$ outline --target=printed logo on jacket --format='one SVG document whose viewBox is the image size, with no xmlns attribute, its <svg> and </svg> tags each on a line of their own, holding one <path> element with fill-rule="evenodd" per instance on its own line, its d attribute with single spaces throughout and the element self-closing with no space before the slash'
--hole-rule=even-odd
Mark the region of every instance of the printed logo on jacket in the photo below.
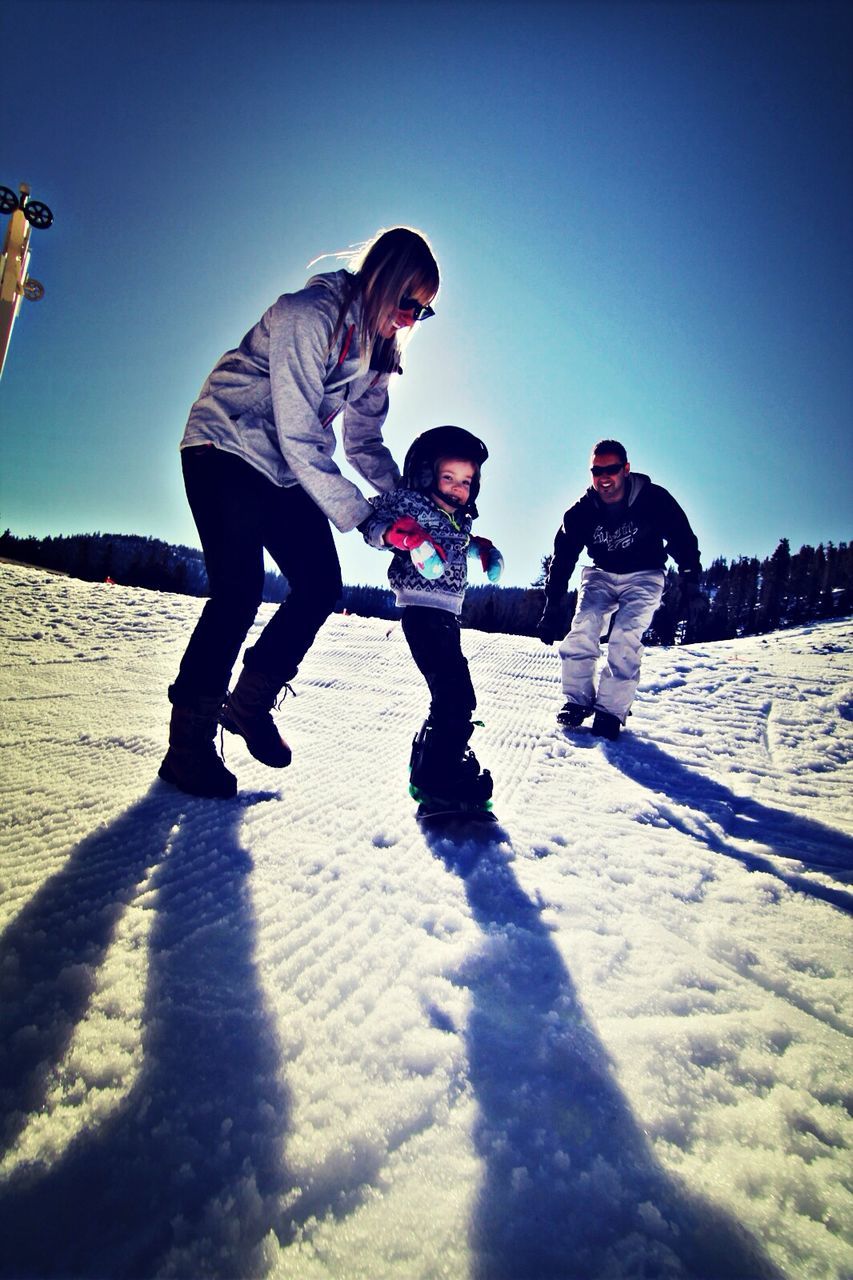
<svg viewBox="0 0 853 1280">
<path fill-rule="evenodd" d="M 600 524 L 595 528 L 590 545 L 605 546 L 609 552 L 616 550 L 624 550 L 632 546 L 640 530 L 637 525 L 630 521 L 621 525 L 614 530 L 608 530 Z"/>
</svg>

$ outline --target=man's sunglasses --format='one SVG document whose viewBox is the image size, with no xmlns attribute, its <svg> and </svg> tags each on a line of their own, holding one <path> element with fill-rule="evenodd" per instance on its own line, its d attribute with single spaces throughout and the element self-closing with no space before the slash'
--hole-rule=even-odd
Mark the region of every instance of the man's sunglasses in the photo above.
<svg viewBox="0 0 853 1280">
<path fill-rule="evenodd" d="M 625 464 L 619 463 L 618 464 L 598 465 L 592 465 L 590 469 L 593 477 L 608 476 L 612 476 L 618 474 L 623 468 Z"/>
<path fill-rule="evenodd" d="M 429 305 L 420 303 L 417 299 L 409 296 L 403 296 L 400 300 L 398 306 L 399 310 L 404 311 L 412 311 L 414 321 L 417 322 L 431 317 L 435 315 L 434 309 Z"/>
</svg>

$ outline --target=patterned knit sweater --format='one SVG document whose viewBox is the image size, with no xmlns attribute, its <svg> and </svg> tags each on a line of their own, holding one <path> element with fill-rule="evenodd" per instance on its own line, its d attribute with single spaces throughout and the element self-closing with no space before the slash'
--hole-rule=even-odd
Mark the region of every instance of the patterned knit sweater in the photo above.
<svg viewBox="0 0 853 1280">
<path fill-rule="evenodd" d="M 417 570 L 408 551 L 394 549 L 388 575 L 398 605 L 402 607 L 413 605 L 444 609 L 458 616 L 461 611 L 467 583 L 467 562 L 472 518 L 469 513 L 446 513 L 426 495 L 416 490 L 399 488 L 367 499 L 373 508 L 373 515 L 360 526 L 366 541 L 373 546 L 390 550 L 383 541 L 386 530 L 400 516 L 411 516 L 420 524 L 446 555 L 442 575 L 434 580 L 425 579 Z"/>
</svg>

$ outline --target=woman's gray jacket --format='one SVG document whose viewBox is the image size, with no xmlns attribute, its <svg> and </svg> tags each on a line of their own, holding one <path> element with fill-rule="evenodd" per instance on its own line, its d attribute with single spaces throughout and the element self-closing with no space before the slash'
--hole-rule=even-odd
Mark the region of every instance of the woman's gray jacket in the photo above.
<svg viewBox="0 0 853 1280">
<path fill-rule="evenodd" d="M 343 411 L 341 435 L 345 457 L 355 470 L 379 492 L 395 489 L 401 474 L 382 439 L 382 427 L 387 413 L 389 372 L 360 371 L 359 325 L 363 303 L 359 293 L 348 308 L 332 348 L 332 340 L 350 273 L 344 270 L 312 276 L 303 290 L 279 297 L 244 338 L 239 347 L 224 354 L 211 372 L 191 410 L 180 448 L 210 444 L 239 456 L 280 488 L 300 484 L 341 532 L 351 530 L 371 514 L 371 507 L 356 485 L 342 475 L 332 456 L 336 445 L 332 422 Z"/>
</svg>

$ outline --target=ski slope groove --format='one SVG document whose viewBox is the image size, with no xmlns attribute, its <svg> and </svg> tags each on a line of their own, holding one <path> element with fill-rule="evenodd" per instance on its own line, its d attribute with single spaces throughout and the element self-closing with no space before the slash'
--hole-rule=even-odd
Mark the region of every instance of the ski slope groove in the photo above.
<svg viewBox="0 0 853 1280">
<path fill-rule="evenodd" d="M 426 691 L 396 623 L 335 615 L 326 623 L 278 715 L 295 757 L 284 772 L 267 770 L 226 734 L 225 755 L 241 786 L 236 802 L 193 800 L 156 779 L 170 714 L 166 695 L 201 601 L 72 579 L 0 563 L 0 725 L 4 797 L 0 875 L 0 1277 L 273 1277 L 282 1280 L 625 1280 L 632 1278 L 840 1280 L 853 1274 L 849 1180 L 851 1052 L 850 916 L 853 905 L 853 621 L 834 621 L 731 642 L 647 651 L 629 730 L 613 745 L 555 725 L 561 700 L 557 652 L 529 638 L 462 632 L 483 719 L 472 744 L 495 778 L 496 827 L 461 841 L 419 829 L 407 790 L 408 747 L 426 711 Z"/>
</svg>

